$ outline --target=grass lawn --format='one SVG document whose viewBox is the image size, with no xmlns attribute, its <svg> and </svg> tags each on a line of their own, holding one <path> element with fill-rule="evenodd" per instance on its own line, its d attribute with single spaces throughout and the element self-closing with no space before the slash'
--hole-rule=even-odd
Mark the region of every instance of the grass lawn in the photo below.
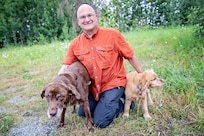
<svg viewBox="0 0 204 136">
<path fill-rule="evenodd" d="M 155 104 L 148 109 L 153 120 L 145 121 L 142 116 L 142 111 L 137 112 L 137 108 L 131 111 L 129 119 L 121 116 L 115 120 L 110 126 L 104 129 L 98 129 L 97 127 L 93 133 L 88 132 L 85 125 L 85 120 L 79 118 L 76 114 L 72 114 L 68 111 L 65 119 L 66 127 L 58 130 L 55 135 L 63 136 L 67 135 L 74 136 L 88 135 L 93 136 L 120 136 L 151 135 L 155 136 L 172 135 L 204 135 L 204 89 L 204 41 L 193 37 L 193 27 L 178 27 L 165 29 L 161 28 L 153 30 L 140 30 L 122 33 L 135 51 L 136 55 L 142 64 L 143 69 L 153 69 L 161 77 L 165 80 L 165 85 L 159 89 L 151 91 L 154 103 Z M 57 74 L 65 57 L 69 42 L 54 42 L 50 44 L 16 47 L 9 47 L 0 49 L 0 134 L 6 134 L 11 127 L 15 125 L 19 125 L 24 118 L 23 113 L 26 111 L 32 111 L 35 116 L 42 117 L 44 122 L 50 122 L 46 115 L 47 109 L 47 103 L 45 99 L 41 99 L 40 95 L 43 87 L 53 79 Z M 134 69 L 125 60 L 125 67 L 127 72 L 131 71 Z M 135 115 L 139 113 L 138 117 Z"/>
</svg>

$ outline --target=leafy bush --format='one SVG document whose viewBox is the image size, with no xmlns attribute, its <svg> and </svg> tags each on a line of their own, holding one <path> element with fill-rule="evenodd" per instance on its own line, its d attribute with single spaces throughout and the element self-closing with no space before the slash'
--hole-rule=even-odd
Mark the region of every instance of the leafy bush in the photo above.
<svg viewBox="0 0 204 136">
<path fill-rule="evenodd" d="M 203 6 L 199 6 L 199 7 L 190 8 L 192 9 L 188 12 L 190 12 L 188 16 L 189 22 L 194 25 L 196 25 L 196 36 L 201 37 L 199 38 L 204 38 L 204 10 Z"/>
</svg>

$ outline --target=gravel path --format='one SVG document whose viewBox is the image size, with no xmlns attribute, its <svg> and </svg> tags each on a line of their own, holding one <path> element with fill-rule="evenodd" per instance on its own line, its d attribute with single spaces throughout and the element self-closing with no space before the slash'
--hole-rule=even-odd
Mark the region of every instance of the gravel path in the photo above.
<svg viewBox="0 0 204 136">
<path fill-rule="evenodd" d="M 57 129 L 56 125 L 58 121 L 58 119 L 51 118 L 53 119 L 49 120 L 46 115 L 46 118 L 38 115 L 39 114 L 32 111 L 25 111 L 22 113 L 22 122 L 17 126 L 13 126 L 9 129 L 8 133 L 4 134 L 7 136 L 54 136 L 57 131 Z M 36 97 L 32 97 L 30 98 L 23 96 L 25 95 L 20 95 L 24 92 L 16 93 L 16 88 L 11 88 L 4 90 L 0 91 L 0 96 L 9 93 L 15 93 L 17 94 L 5 102 L 18 106 L 18 105 L 26 102 L 28 103 L 36 99 Z M 1 105 L 0 108 L 0 114 L 5 114 L 14 112 L 16 111 L 13 111 L 12 107 L 4 107 L 4 105 Z M 18 113 L 20 112 L 15 112 Z"/>
<path fill-rule="evenodd" d="M 56 132 L 57 131 L 56 129 L 57 119 L 53 119 L 49 121 L 51 122 L 45 123 L 43 122 L 43 118 L 41 117 L 42 118 L 37 117 L 30 116 L 26 117 L 25 116 L 24 120 L 19 126 L 15 127 L 15 126 L 10 129 L 6 136 L 53 136 Z"/>
</svg>

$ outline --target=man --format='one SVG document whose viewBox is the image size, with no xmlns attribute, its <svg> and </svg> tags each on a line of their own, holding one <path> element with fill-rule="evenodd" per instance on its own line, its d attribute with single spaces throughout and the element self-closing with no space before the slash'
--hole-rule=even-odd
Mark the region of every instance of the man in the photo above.
<svg viewBox="0 0 204 136">
<path fill-rule="evenodd" d="M 124 93 L 126 82 L 126 73 L 123 62 L 123 58 L 127 59 L 137 72 L 141 74 L 142 70 L 139 62 L 134 54 L 134 52 L 119 31 L 111 28 L 103 28 L 98 26 L 98 16 L 94 10 L 90 5 L 86 4 L 82 4 L 77 11 L 77 20 L 79 25 L 84 32 L 76 38 L 71 42 L 66 56 L 62 66 L 58 74 L 62 73 L 70 64 L 76 61 L 79 61 L 85 66 L 89 73 L 91 80 L 89 99 L 91 113 L 93 118 L 93 122 L 96 127 L 104 128 L 111 124 L 114 118 L 118 116 L 123 110 L 124 106 L 120 99 Z M 79 107 L 78 115 L 83 117 L 85 116 L 82 106 Z"/>
</svg>

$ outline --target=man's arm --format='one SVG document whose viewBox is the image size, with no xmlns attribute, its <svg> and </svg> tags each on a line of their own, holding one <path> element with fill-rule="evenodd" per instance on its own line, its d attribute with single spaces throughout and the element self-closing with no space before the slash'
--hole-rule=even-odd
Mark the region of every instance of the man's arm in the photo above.
<svg viewBox="0 0 204 136">
<path fill-rule="evenodd" d="M 70 65 L 67 65 L 63 64 L 58 73 L 58 75 L 63 74 L 61 73 L 65 73 L 65 71 L 68 67 Z"/>
<path fill-rule="evenodd" d="M 141 67 L 140 63 L 136 57 L 135 55 L 135 53 L 131 59 L 128 59 L 129 62 L 138 73 L 142 73 L 143 72 Z"/>
</svg>

